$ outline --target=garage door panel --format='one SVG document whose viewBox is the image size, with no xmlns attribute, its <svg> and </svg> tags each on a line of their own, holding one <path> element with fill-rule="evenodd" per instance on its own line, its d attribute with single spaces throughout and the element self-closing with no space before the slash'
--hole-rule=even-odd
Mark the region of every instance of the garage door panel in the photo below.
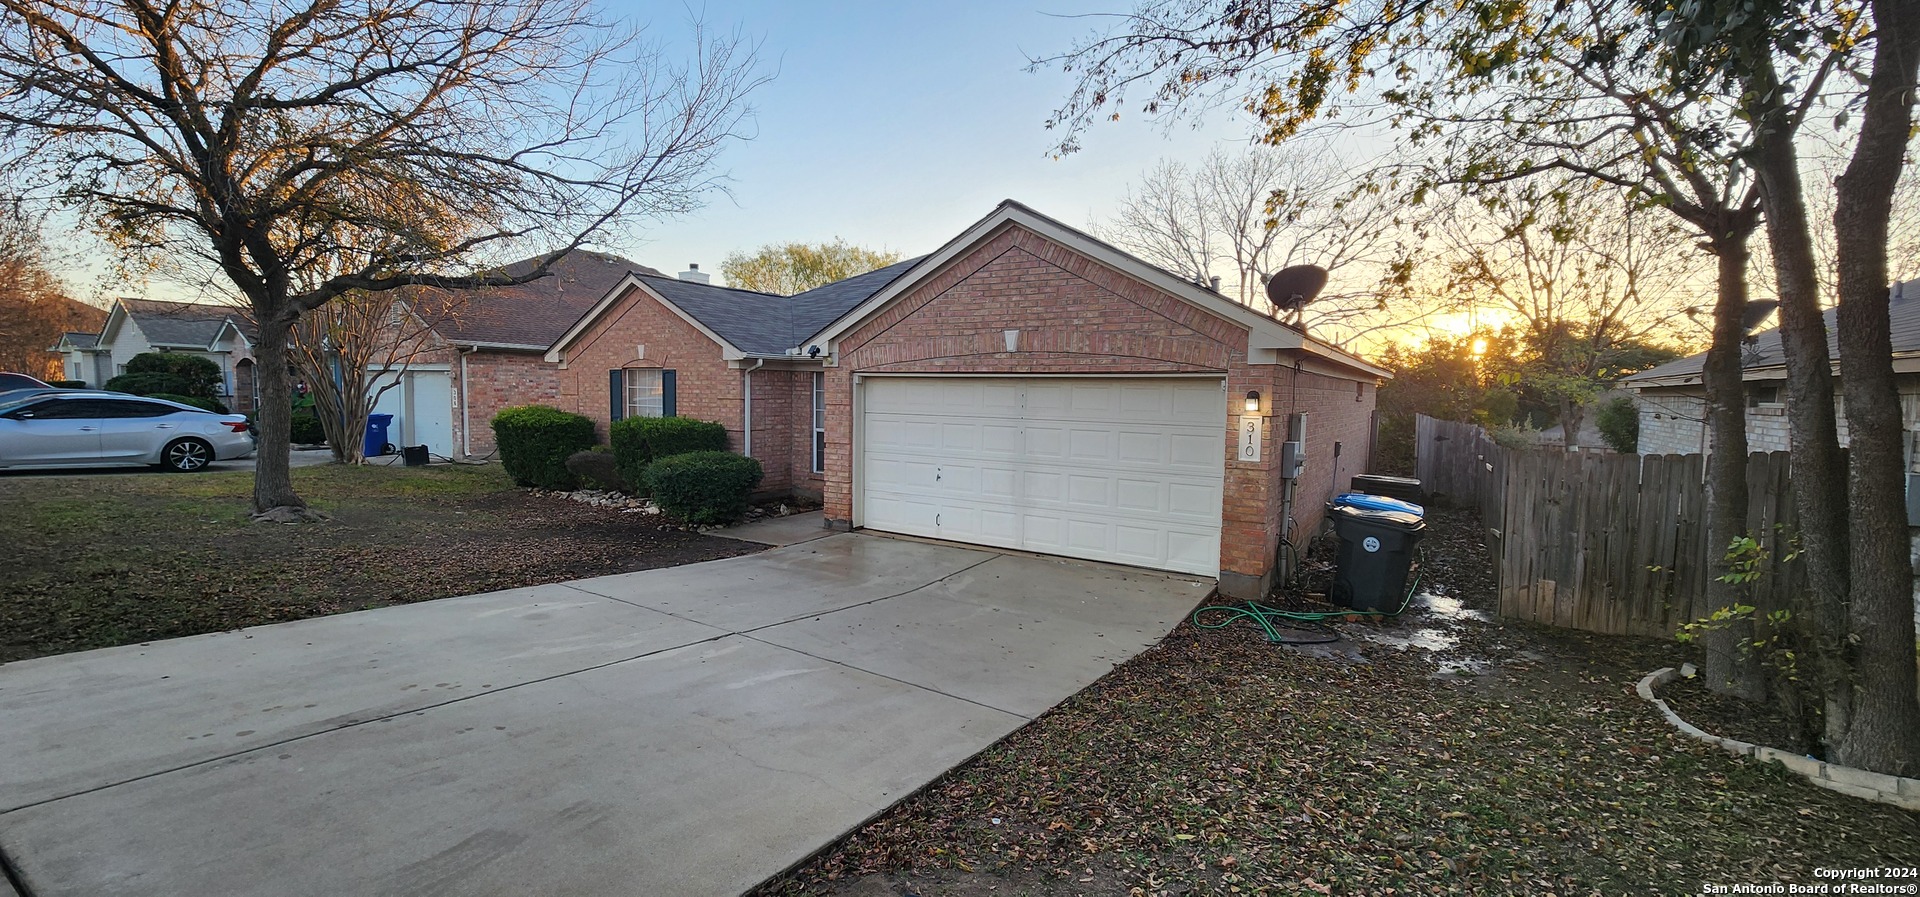
<svg viewBox="0 0 1920 897">
<path fill-rule="evenodd" d="M 1114 503 L 1112 478 L 1106 476 L 1084 475 L 1073 475 L 1068 477 L 1068 499 L 1071 503 L 1090 506 L 1097 509 L 1111 507 Z"/>
<path fill-rule="evenodd" d="M 980 429 L 980 445 L 982 453 L 997 457 L 1017 457 L 1023 453 L 1021 426 L 998 424 L 981 424 Z"/>
<path fill-rule="evenodd" d="M 1196 485 L 1183 483 L 1171 483 L 1166 486 L 1167 498 L 1165 508 L 1166 513 L 1201 519 L 1218 519 L 1221 509 L 1221 498 L 1219 492 Z"/>
<path fill-rule="evenodd" d="M 1114 434 L 1108 430 L 1095 430 L 1084 428 L 1075 428 L 1069 431 L 1068 440 L 1068 457 L 1077 462 L 1106 462 L 1114 459 Z"/>
<path fill-rule="evenodd" d="M 1066 461 L 1068 457 L 1068 433 L 1065 428 L 1030 422 L 1024 429 L 1024 457 L 1034 460 Z"/>
<path fill-rule="evenodd" d="M 1211 436 L 1175 434 L 1169 437 L 1169 464 L 1176 467 L 1192 468 L 1196 470 L 1220 470 L 1224 465 L 1223 437 L 1217 433 Z"/>
<path fill-rule="evenodd" d="M 919 535 L 1212 575 L 1218 567 L 1226 412 L 1220 381 L 1094 379 L 874 378 L 863 381 L 862 525 Z"/>
</svg>

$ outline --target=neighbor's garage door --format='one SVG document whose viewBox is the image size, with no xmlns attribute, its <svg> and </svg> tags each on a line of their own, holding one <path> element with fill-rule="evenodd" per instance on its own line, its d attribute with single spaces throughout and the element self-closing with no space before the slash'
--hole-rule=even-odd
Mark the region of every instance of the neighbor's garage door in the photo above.
<svg viewBox="0 0 1920 897">
<path fill-rule="evenodd" d="M 1222 382 L 1217 379 L 1024 379 L 873 377 L 862 380 L 861 526 L 878 530 L 1213 576 L 1218 574 L 1226 418 Z"/>
</svg>

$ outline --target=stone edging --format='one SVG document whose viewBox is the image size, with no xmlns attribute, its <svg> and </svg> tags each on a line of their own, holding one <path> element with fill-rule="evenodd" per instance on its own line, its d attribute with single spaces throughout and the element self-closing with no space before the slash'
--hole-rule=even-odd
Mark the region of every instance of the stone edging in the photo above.
<svg viewBox="0 0 1920 897">
<path fill-rule="evenodd" d="M 1692 725 L 1678 716 L 1668 704 L 1654 694 L 1653 688 L 1674 681 L 1682 674 L 1670 667 L 1657 670 L 1640 680 L 1636 690 L 1640 697 L 1656 706 L 1671 725 L 1695 740 L 1720 747 L 1735 754 L 1779 763 L 1818 786 L 1854 797 L 1920 812 L 1920 779 L 1899 777 L 1826 763 L 1813 758 L 1711 734 Z"/>
</svg>

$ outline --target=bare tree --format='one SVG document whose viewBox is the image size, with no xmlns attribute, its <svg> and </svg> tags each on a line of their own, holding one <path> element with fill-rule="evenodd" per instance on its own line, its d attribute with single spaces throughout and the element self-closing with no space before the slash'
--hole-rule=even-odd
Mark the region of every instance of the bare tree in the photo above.
<svg viewBox="0 0 1920 897">
<path fill-rule="evenodd" d="M 78 206 L 122 252 L 215 270 L 247 304 L 258 329 L 261 446 L 253 500 L 256 513 L 297 519 L 305 512 L 288 472 L 289 338 L 300 316 L 352 291 L 374 292 L 417 284 L 470 288 L 530 281 L 582 242 L 622 223 L 691 211 L 714 185 L 713 164 L 750 112 L 745 99 L 761 82 L 753 50 L 738 37 L 713 37 L 700 30 L 676 52 L 643 40 L 641 32 L 596 18 L 586 0 L 309 0 L 282 5 L 233 0 L 0 0 L 0 153 L 37 177 L 33 186 Z M 486 272 L 509 251 L 557 247 L 543 263 L 513 276 Z"/>
<path fill-rule="evenodd" d="M 1315 264 L 1330 271 L 1329 289 L 1307 310 L 1302 322 L 1321 336 L 1341 343 L 1379 323 L 1384 309 L 1380 285 L 1399 249 L 1396 207 L 1389 197 L 1368 185 L 1362 172 L 1330 152 L 1292 146 L 1258 148 L 1237 154 L 1216 149 L 1195 168 L 1167 159 L 1148 170 L 1127 194 L 1113 219 L 1094 228 L 1105 238 L 1178 275 L 1204 283 L 1217 273 L 1223 278 L 1223 292 L 1245 305 L 1274 314 L 1265 292 L 1266 279 L 1291 264 Z"/>
<path fill-rule="evenodd" d="M 432 327 L 402 296 L 404 290 L 388 290 L 370 293 L 354 291 L 307 312 L 294 327 L 290 349 L 296 369 L 310 386 L 317 413 L 336 462 L 354 464 L 364 462 L 364 439 L 369 418 L 381 397 L 401 382 L 395 374 L 425 353 L 447 347 Z M 434 320 L 444 320 L 455 312 L 447 308 Z"/>
<path fill-rule="evenodd" d="M 1477 199 L 1454 202 L 1439 216 L 1434 241 L 1448 302 L 1457 307 L 1482 309 L 1487 318 L 1513 321 L 1539 365 L 1528 377 L 1530 389 L 1555 401 L 1570 445 L 1583 424 L 1586 406 L 1622 371 L 1622 364 L 1668 331 L 1673 321 L 1685 313 L 1702 274 L 1699 254 L 1673 251 L 1686 243 L 1686 234 L 1666 215 L 1625 202 L 1617 192 L 1567 188 L 1563 183 L 1559 189 L 1512 186 L 1481 191 Z"/>
</svg>

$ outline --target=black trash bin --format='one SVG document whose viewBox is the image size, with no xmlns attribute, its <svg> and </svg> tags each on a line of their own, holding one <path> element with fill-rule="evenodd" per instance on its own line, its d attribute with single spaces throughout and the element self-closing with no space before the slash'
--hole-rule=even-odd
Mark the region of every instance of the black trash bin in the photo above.
<svg viewBox="0 0 1920 897">
<path fill-rule="evenodd" d="M 1394 613 L 1402 608 L 1415 549 L 1424 529 L 1423 517 L 1405 511 L 1373 509 L 1351 505 L 1341 505 L 1329 509 L 1339 543 L 1330 598 L 1337 604 L 1358 610 Z"/>
</svg>

